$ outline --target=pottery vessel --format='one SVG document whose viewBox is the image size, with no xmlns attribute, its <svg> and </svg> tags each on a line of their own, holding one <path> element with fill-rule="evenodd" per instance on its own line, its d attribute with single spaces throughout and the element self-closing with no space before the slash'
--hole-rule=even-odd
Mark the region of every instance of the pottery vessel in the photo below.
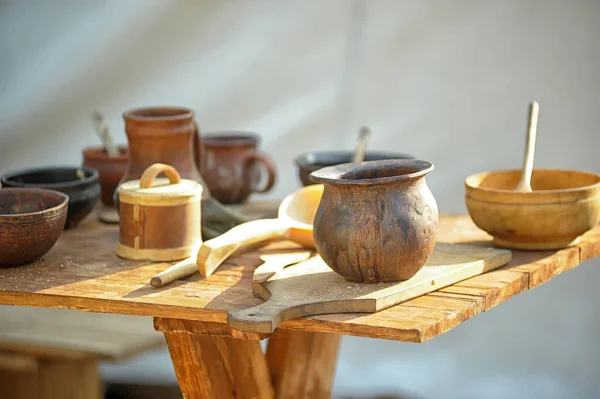
<svg viewBox="0 0 600 399">
<path fill-rule="evenodd" d="M 324 168 L 310 174 L 312 182 L 324 184 L 324 191 L 314 220 L 313 234 L 317 251 L 325 262 L 336 272 L 349 280 L 364 283 L 391 282 L 409 279 L 421 269 L 434 250 L 439 218 L 436 200 L 426 183 L 425 176 L 433 170 L 433 164 L 423 160 L 382 160 L 345 164 Z"/>
<path fill-rule="evenodd" d="M 28 188 L 40 188 L 58 191 L 68 195 L 69 199 L 67 218 L 65 225 L 65 229 L 74 228 L 85 218 L 90 214 L 99 200 L 101 195 L 101 188 L 99 182 L 99 174 L 97 170 L 85 167 L 70 167 L 45 167 L 12 171 L 5 174 L 0 178 L 3 187 Z"/>
<path fill-rule="evenodd" d="M 521 170 L 494 171 L 477 173 L 467 177 L 465 181 L 465 200 L 470 217 L 477 226 L 491 235 L 496 246 L 513 249 L 530 250 L 552 250 L 564 248 L 576 244 L 580 236 L 594 227 L 600 222 L 600 175 L 590 172 L 571 170 L 533 169 L 531 180 L 532 192 L 516 192 L 515 188 L 519 182 L 521 175 Z"/>
<path fill-rule="evenodd" d="M 202 138 L 204 149 L 201 173 L 213 197 L 224 204 L 241 204 L 253 193 L 266 193 L 273 187 L 276 177 L 276 168 L 273 159 L 268 155 L 258 151 L 260 138 L 257 134 L 244 132 L 217 132 L 209 134 L 203 133 Z M 260 187 L 263 174 L 265 183 Z"/>
<path fill-rule="evenodd" d="M 313 172 L 322 168 L 352 162 L 354 151 L 314 151 L 301 154 L 294 159 L 294 164 L 297 166 L 300 180 L 304 186 L 314 184 L 308 176 Z M 412 155 L 396 152 L 374 151 L 366 150 L 364 161 L 370 161 L 390 159 L 415 159 Z"/>
<path fill-rule="evenodd" d="M 120 156 L 116 157 L 110 157 L 103 147 L 90 147 L 82 149 L 83 160 L 82 165 L 86 167 L 96 169 L 99 174 L 99 180 L 101 188 L 101 200 L 104 205 L 110 206 L 114 205 L 113 196 L 116 189 L 126 170 L 128 159 L 126 146 L 119 146 Z"/>
<path fill-rule="evenodd" d="M 67 213 L 69 198 L 66 194 L 51 190 L 32 188 L 2 188 L 0 192 L 0 267 L 11 267 L 23 265 L 37 260 L 45 254 L 53 247 L 64 228 L 67 217 Z"/>
<path fill-rule="evenodd" d="M 175 168 L 183 178 L 196 181 L 203 186 L 202 199 L 210 198 L 210 192 L 198 169 L 199 159 L 202 152 L 202 144 L 194 118 L 194 112 L 190 109 L 179 107 L 145 107 L 129 110 L 124 113 L 125 129 L 128 140 L 128 163 L 124 174 L 118 185 L 131 180 L 140 179 L 145 170 L 155 163 L 167 164 Z M 118 189 L 113 197 L 118 210 Z"/>
</svg>

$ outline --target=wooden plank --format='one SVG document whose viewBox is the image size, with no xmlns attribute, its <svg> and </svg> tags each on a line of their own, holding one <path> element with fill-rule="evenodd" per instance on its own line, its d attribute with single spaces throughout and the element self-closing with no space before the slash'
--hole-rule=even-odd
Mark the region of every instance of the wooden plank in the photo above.
<svg viewBox="0 0 600 399">
<path fill-rule="evenodd" d="M 230 259 L 210 278 L 204 279 L 197 275 L 157 289 L 147 284 L 151 277 L 169 267 L 170 263 L 133 262 L 120 259 L 114 254 L 119 232 L 117 226 L 101 224 L 92 217 L 74 229 L 65 231 L 55 246 L 43 259 L 22 267 L 0 269 L 0 303 L 6 304 L 64 308 L 96 312 L 115 313 L 185 319 L 225 324 L 227 312 L 258 305 L 263 302 L 251 294 L 252 271 L 261 263 L 260 255 L 268 252 L 269 248 L 294 247 L 294 244 L 284 242 Z M 513 251 L 513 261 L 500 270 L 487 273 L 489 289 L 480 292 L 484 304 L 462 300 L 452 312 L 413 306 L 413 300 L 371 315 L 359 314 L 330 315 L 285 322 L 279 328 L 383 338 L 414 342 L 421 342 L 458 325 L 464 320 L 525 290 L 534 287 L 579 264 L 581 260 L 586 260 L 600 255 L 600 226 L 585 235 L 576 247 L 560 251 L 542 252 Z M 491 238 L 475 226 L 467 215 L 443 215 L 440 222 L 438 242 L 467 242 L 474 245 L 490 246 Z M 458 289 L 452 294 L 477 295 L 473 288 L 487 288 L 476 284 L 484 281 L 476 277 L 444 289 Z M 425 296 L 442 298 L 438 293 Z"/>
<path fill-rule="evenodd" d="M 337 361 L 340 339 L 340 335 L 299 331 L 277 330 L 269 339 L 266 357 L 276 393 L 276 398 L 303 399 L 323 399 L 330 398 Z"/>
<path fill-rule="evenodd" d="M 152 329 L 152 318 L 120 315 L 77 312 L 61 309 L 46 309 L 27 307 L 0 306 L 0 319 L 2 323 L 0 330 L 0 348 L 16 350 L 59 357 L 80 357 L 90 354 L 98 358 L 112 360 L 123 359 L 150 349 L 165 345 L 164 336 Z"/>
<path fill-rule="evenodd" d="M 238 339 L 255 340 L 262 340 L 268 338 L 269 334 L 260 334 L 245 332 L 233 329 L 225 324 L 212 322 L 208 322 L 180 319 L 175 319 L 158 317 L 154 319 L 154 327 L 156 331 L 165 332 L 185 332 L 194 334 L 209 335 L 213 335 L 225 337 L 229 337 Z"/>
<path fill-rule="evenodd" d="M 218 398 L 273 398 L 274 393 L 268 370 L 267 364 L 258 341 L 250 340 L 240 340 L 231 338 L 175 332 L 167 332 L 165 335 L 169 350 L 181 391 L 185 399 Z"/>
<path fill-rule="evenodd" d="M 13 351 L 2 350 L 0 353 L 0 369 L 5 370 L 9 370 L 21 372 L 32 373 L 36 373 L 38 370 L 38 365 L 37 358 L 29 354 L 24 353 L 20 353 Z"/>
<path fill-rule="evenodd" d="M 99 399 L 103 397 L 102 386 L 99 376 L 99 372 L 96 360 L 91 358 L 76 361 L 74 360 L 52 359 L 41 359 L 38 375 L 38 387 L 39 399 Z"/>
</svg>

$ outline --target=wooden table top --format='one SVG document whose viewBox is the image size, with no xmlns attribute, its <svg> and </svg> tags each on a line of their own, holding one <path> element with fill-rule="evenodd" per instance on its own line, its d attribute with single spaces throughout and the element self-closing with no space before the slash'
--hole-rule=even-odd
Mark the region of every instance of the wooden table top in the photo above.
<svg viewBox="0 0 600 399">
<path fill-rule="evenodd" d="M 75 229 L 65 231 L 53 249 L 43 258 L 26 266 L 0 269 L 0 304 L 75 309 L 87 311 L 150 316 L 176 319 L 205 321 L 225 330 L 227 311 L 250 307 L 263 302 L 251 294 L 251 279 L 254 268 L 261 263 L 258 250 L 231 258 L 208 279 L 203 279 L 199 274 L 157 289 L 148 285 L 150 278 L 168 267 L 171 263 L 135 262 L 117 258 L 115 250 L 118 239 L 118 226 L 101 224 L 95 217 L 90 217 Z M 334 333 L 411 342 L 423 342 L 453 328 L 472 316 L 489 309 L 517 294 L 541 284 L 589 259 L 600 255 L 600 225 L 585 235 L 577 246 L 557 251 L 530 252 L 513 251 L 513 260 L 504 267 L 453 285 L 373 314 L 338 314 L 317 316 L 285 322 L 278 328 Z M 441 215 L 438 242 L 467 242 L 491 246 L 491 237 L 474 225 L 468 215 Z M 257 206 L 273 211 L 273 206 Z M 296 246 L 291 243 L 278 243 L 282 245 Z"/>
</svg>

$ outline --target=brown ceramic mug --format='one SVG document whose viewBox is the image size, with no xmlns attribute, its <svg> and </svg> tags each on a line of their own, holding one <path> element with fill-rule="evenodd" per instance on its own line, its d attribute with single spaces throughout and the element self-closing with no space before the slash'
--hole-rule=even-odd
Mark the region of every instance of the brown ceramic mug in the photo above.
<svg viewBox="0 0 600 399">
<path fill-rule="evenodd" d="M 201 134 L 204 146 L 204 150 L 201 168 L 201 173 L 213 197 L 224 204 L 237 204 L 242 203 L 253 193 L 266 193 L 273 187 L 276 177 L 276 169 L 273 159 L 268 155 L 257 150 L 261 138 L 256 134 L 247 132 L 215 132 Z M 263 174 L 263 169 L 266 173 L 266 182 L 264 187 L 260 188 L 260 181 Z"/>
</svg>

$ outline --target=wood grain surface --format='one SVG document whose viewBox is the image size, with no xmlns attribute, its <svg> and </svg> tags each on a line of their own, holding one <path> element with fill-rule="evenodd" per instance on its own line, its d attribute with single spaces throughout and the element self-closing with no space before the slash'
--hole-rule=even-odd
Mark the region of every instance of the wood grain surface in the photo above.
<svg viewBox="0 0 600 399">
<path fill-rule="evenodd" d="M 0 330 L 0 350 L 11 350 L 38 355 L 69 358 L 92 356 L 97 359 L 120 360 L 139 354 L 147 350 L 160 347 L 165 345 L 164 335 L 153 330 L 153 320 L 149 317 L 136 317 L 114 314 L 104 314 L 72 311 L 64 309 L 50 309 L 27 307 L 0 306 L 0 319 L 2 323 Z"/>
<path fill-rule="evenodd" d="M 151 277 L 169 267 L 173 263 L 133 262 L 117 258 L 114 249 L 118 239 L 118 227 L 102 224 L 94 218 L 89 218 L 77 228 L 65 232 L 51 251 L 42 259 L 25 266 L 0 270 L 0 303 L 6 304 L 69 308 L 90 311 L 141 315 L 213 322 L 222 335 L 227 312 L 260 304 L 262 300 L 251 294 L 252 275 L 256 266 L 261 265 L 260 255 L 268 252 L 269 248 L 240 255 L 228 260 L 217 272 L 207 279 L 203 279 L 199 274 L 158 289 L 147 284 Z M 513 250 L 513 258 L 509 264 L 498 269 L 466 280 L 373 314 L 362 313 L 325 315 L 284 322 L 279 328 L 343 334 L 413 342 L 423 342 L 453 328 L 476 314 L 489 309 L 517 294 L 541 284 L 589 259 L 600 255 L 600 226 L 584 235 L 577 246 L 556 251 L 527 252 Z M 467 215 L 441 215 L 437 242 L 468 242 L 474 245 L 491 246 L 491 237 L 475 226 Z M 293 247 L 297 244 L 281 242 L 270 247 Z"/>
<path fill-rule="evenodd" d="M 349 281 L 329 268 L 322 258 L 316 254 L 308 260 L 296 263 L 285 267 L 290 261 L 290 254 L 285 252 L 260 258 L 266 261 L 255 270 L 252 287 L 253 293 L 267 301 L 257 306 L 230 312 L 228 316 L 228 324 L 237 330 L 259 333 L 272 333 L 279 324 L 287 320 L 323 314 L 369 312 L 376 312 L 466 279 L 495 269 L 510 262 L 512 254 L 509 250 L 463 244 L 437 243 L 433 252 L 422 269 L 409 280 L 395 282 L 366 284 Z M 269 278 L 264 278 L 274 263 L 279 263 L 282 267 Z M 293 254 L 302 254 L 307 251 L 294 250 Z"/>
</svg>

